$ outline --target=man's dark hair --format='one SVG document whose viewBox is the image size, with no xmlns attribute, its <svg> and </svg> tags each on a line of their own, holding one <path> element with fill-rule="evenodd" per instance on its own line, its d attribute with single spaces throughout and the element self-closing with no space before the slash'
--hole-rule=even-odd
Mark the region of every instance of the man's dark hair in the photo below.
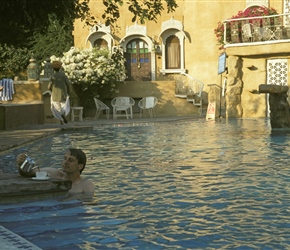
<svg viewBox="0 0 290 250">
<path fill-rule="evenodd" d="M 83 164 L 83 168 L 80 170 L 80 174 L 81 174 L 85 167 L 86 163 L 86 154 L 80 149 L 70 148 L 68 149 L 71 155 L 76 157 L 77 161 L 78 159 L 78 164 Z"/>
</svg>

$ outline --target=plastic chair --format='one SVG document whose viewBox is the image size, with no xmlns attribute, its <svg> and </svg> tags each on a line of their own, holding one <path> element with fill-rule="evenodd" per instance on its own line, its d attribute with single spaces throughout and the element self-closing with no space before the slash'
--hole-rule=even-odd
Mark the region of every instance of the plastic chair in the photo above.
<svg viewBox="0 0 290 250">
<path fill-rule="evenodd" d="M 243 42 L 251 42 L 253 37 L 252 32 L 252 27 L 250 23 L 247 23 L 243 25 L 242 28 L 242 38 Z"/>
<path fill-rule="evenodd" d="M 138 103 L 138 105 L 140 108 L 140 117 L 141 117 L 144 110 L 148 110 L 148 112 L 151 118 L 155 117 L 154 116 L 154 108 L 156 105 L 158 101 L 159 100 L 155 97 L 151 97 L 152 96 L 148 97 L 145 97 L 141 99 Z"/>
<path fill-rule="evenodd" d="M 132 120 L 133 116 L 133 110 L 132 108 L 135 103 L 134 99 L 130 97 L 115 97 L 111 102 L 111 104 L 113 108 L 113 118 L 115 119 L 118 117 L 126 116 L 127 119 L 129 119 L 129 116 Z M 125 113 L 125 115 L 121 113 L 124 111 Z"/>
<path fill-rule="evenodd" d="M 109 118 L 109 116 L 110 108 L 105 104 L 101 101 L 95 97 L 94 96 L 94 100 L 96 108 L 96 113 L 95 118 L 97 119 L 99 116 L 101 112 L 101 111 L 105 110 L 106 112 L 106 116 L 108 120 Z"/>
</svg>

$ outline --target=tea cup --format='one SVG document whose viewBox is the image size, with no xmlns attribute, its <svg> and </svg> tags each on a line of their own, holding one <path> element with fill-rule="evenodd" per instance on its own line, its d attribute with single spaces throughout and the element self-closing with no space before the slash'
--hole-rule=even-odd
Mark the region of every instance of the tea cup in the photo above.
<svg viewBox="0 0 290 250">
<path fill-rule="evenodd" d="M 44 171 L 37 171 L 36 174 L 36 178 L 39 179 L 45 179 L 49 177 L 50 176 L 48 172 Z"/>
</svg>

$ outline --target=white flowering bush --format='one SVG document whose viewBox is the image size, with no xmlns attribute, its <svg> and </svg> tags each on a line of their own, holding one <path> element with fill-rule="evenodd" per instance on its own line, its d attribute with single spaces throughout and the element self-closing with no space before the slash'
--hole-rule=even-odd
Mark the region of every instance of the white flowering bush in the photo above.
<svg viewBox="0 0 290 250">
<path fill-rule="evenodd" d="M 61 59 L 54 56 L 50 57 L 51 61 L 60 60 L 63 64 L 63 70 L 71 82 L 79 98 L 85 100 L 94 96 L 102 97 L 101 99 L 109 97 L 113 92 L 117 92 L 119 84 L 123 82 L 126 78 L 124 61 L 125 62 L 122 52 L 118 49 L 112 53 L 105 49 L 81 49 L 73 47 L 67 52 L 66 51 Z"/>
</svg>

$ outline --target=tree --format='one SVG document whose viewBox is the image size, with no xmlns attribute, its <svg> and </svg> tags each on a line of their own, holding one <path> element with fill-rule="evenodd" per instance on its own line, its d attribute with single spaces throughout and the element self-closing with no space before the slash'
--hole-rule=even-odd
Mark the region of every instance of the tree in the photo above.
<svg viewBox="0 0 290 250">
<path fill-rule="evenodd" d="M 132 21 L 133 23 L 138 19 L 143 24 L 146 20 L 150 20 L 157 21 L 157 16 L 161 15 L 161 13 L 164 9 L 163 2 L 167 3 L 166 4 L 167 12 L 173 12 L 178 6 L 175 0 L 164 0 L 166 1 L 158 0 L 146 0 L 142 1 L 138 0 L 129 0 L 125 2 L 128 4 L 128 10 L 133 14 Z M 102 16 L 103 19 L 105 19 L 105 25 L 115 24 L 120 16 L 119 10 L 119 6 L 123 6 L 124 2 L 123 0 L 110 0 L 112 1 L 103 0 L 103 4 L 104 4 L 106 8 L 105 12 Z"/>
<path fill-rule="evenodd" d="M 73 44 L 73 38 L 72 34 L 74 21 L 79 18 L 84 21 L 88 25 L 95 25 L 97 20 L 91 13 L 89 6 L 90 0 L 6 0 L 1 2 L 0 7 L 1 14 L 0 17 L 0 46 L 8 45 L 10 51 L 19 48 L 23 51 L 23 47 L 29 51 L 29 57 L 33 53 L 34 57 L 40 61 L 51 55 L 61 56 L 63 52 L 68 50 Z M 174 11 L 177 5 L 175 0 L 142 0 L 127 0 L 126 3 L 130 12 L 133 14 L 132 21 L 138 20 L 142 23 L 146 20 L 156 20 L 164 9 L 163 3 L 167 4 L 167 8 L 168 12 Z M 121 0 L 103 0 L 106 9 L 102 17 L 107 25 L 114 25 L 120 16 L 119 8 L 125 3 Z M 22 60 L 17 62 L 24 65 L 17 65 L 18 68 L 26 69 L 28 61 Z M 0 57 L 0 66 L 8 61 L 3 63 Z M 11 67 L 8 69 L 14 71 Z M 18 53 L 23 58 L 22 54 Z"/>
<path fill-rule="evenodd" d="M 61 23 L 69 18 L 73 22 L 77 18 L 81 18 L 87 22 L 91 22 L 90 17 L 90 11 L 88 6 L 89 0 L 84 0 L 79 3 L 79 0 L 11 0 L 7 1 L 1 1 L 0 8 L 1 13 L 0 18 L 0 30 L 1 34 L 6 34 L 0 36 L 0 44 L 14 45 L 20 47 L 28 46 L 28 38 L 32 36 L 36 32 L 46 31 L 50 23 L 49 16 L 51 14 L 55 14 L 60 22 Z"/>
<path fill-rule="evenodd" d="M 95 24 L 95 18 L 91 13 L 89 6 L 90 0 L 10 0 L 1 1 L 0 8 L 0 31 L 2 35 L 0 37 L 0 44 L 14 45 L 19 47 L 28 46 L 28 38 L 32 36 L 36 32 L 41 33 L 46 31 L 50 24 L 49 15 L 55 14 L 60 23 L 63 24 L 65 20 L 69 20 L 73 23 L 75 19 L 81 18 L 86 24 L 93 25 Z M 161 0 L 127 0 L 128 8 L 133 15 L 132 21 L 140 20 L 142 24 L 146 20 L 156 20 L 156 18 L 164 9 L 163 3 L 165 3 L 168 12 L 174 11 L 177 6 L 176 0 L 165 0 L 164 2 Z M 107 25 L 115 23 L 120 16 L 119 7 L 124 4 L 124 0 L 103 0 L 106 10 L 102 17 L 105 21 Z"/>
<path fill-rule="evenodd" d="M 22 72 L 24 68 L 26 68 L 29 62 L 30 56 L 29 51 L 25 48 L 16 48 L 13 46 L 7 46 L 6 44 L 2 45 L 0 43 L 0 78 L 12 78 L 17 75 L 18 75 Z"/>
<path fill-rule="evenodd" d="M 63 55 L 64 51 L 68 51 L 74 44 L 72 33 L 73 25 L 69 20 L 64 20 L 62 24 L 55 14 L 49 14 L 49 24 L 48 28 L 44 31 L 40 32 L 34 32 L 33 36 L 29 40 L 29 46 L 31 46 L 31 50 L 35 56 L 38 61 L 43 61 L 53 55 L 60 57 Z"/>
</svg>

